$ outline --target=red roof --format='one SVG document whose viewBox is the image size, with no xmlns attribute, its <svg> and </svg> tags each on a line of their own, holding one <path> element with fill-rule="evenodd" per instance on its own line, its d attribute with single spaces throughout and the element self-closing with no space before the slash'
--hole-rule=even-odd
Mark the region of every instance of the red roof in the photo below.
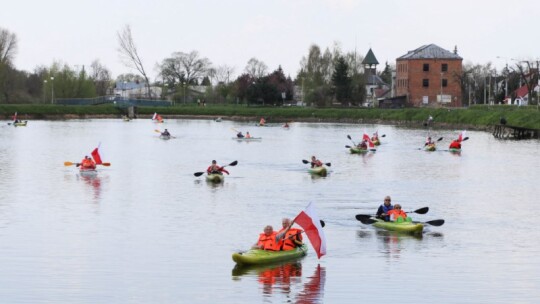
<svg viewBox="0 0 540 304">
<path fill-rule="evenodd" d="M 520 97 L 522 98 L 528 95 L 528 90 L 527 85 L 524 85 L 517 89 L 516 88 L 515 94 L 516 92 L 516 97 Z"/>
</svg>

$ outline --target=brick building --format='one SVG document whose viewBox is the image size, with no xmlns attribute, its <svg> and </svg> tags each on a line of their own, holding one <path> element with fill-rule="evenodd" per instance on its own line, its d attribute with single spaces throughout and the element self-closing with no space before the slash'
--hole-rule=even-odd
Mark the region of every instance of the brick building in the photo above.
<svg viewBox="0 0 540 304">
<path fill-rule="evenodd" d="M 462 107 L 462 95 L 459 77 L 462 73 L 462 59 L 457 53 L 457 48 L 452 52 L 445 50 L 434 44 L 430 44 L 418 48 L 396 59 L 396 96 L 400 96 L 405 98 L 408 105 L 417 107 L 424 106 L 441 106 Z"/>
</svg>

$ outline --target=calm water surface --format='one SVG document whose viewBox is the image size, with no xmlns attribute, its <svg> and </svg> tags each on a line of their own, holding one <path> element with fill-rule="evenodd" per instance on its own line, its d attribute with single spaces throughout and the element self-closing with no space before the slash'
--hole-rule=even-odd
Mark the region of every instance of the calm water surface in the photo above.
<svg viewBox="0 0 540 304">
<path fill-rule="evenodd" d="M 172 120 L 158 126 L 149 120 L 74 120 L 70 121 L 30 121 L 27 127 L 12 127 L 3 122 L 0 131 L 0 303 L 369 303 L 386 301 L 412 303 L 537 303 L 540 298 L 540 247 L 535 208 L 540 196 L 540 143 L 536 141 L 501 141 L 484 132 L 469 132 L 461 156 L 442 151 L 429 153 L 419 150 L 427 134 L 426 129 L 406 129 L 383 125 L 324 124 L 294 123 L 289 131 L 278 126 L 254 127 L 254 123 Z M 264 225 L 271 224 L 277 229 L 283 216 L 294 217 L 310 202 L 314 202 L 320 217 L 325 220 L 328 254 L 319 261 L 311 249 L 306 257 L 296 262 L 261 268 L 236 268 L 231 258 L 232 252 L 246 249 L 255 242 Z M 408 211 L 429 205 L 429 214 L 412 216 L 417 220 L 446 219 L 442 227 L 429 227 L 421 238 L 387 233 L 357 222 L 354 214 L 374 212 L 387 194 Z M 64 167 L 64 161 L 77 162 L 99 144 L 102 158 L 113 166 L 101 167 L 97 177 L 80 177 L 75 167 Z M 348 154 L 348 133 L 357 142 L 364 130 L 386 134 L 377 152 L 362 156 Z M 223 184 L 213 185 L 192 173 L 205 170 L 213 158 L 223 165 L 238 160 Z M 310 177 L 302 160 L 314 155 L 333 165 L 327 178 Z M 236 142 L 232 128 L 263 137 L 261 142 Z M 444 137 L 439 147 L 444 149 L 459 130 L 434 130 L 431 135 L 435 138 Z M 167 141 L 159 139 L 155 129 L 167 128 L 176 138 Z"/>
</svg>

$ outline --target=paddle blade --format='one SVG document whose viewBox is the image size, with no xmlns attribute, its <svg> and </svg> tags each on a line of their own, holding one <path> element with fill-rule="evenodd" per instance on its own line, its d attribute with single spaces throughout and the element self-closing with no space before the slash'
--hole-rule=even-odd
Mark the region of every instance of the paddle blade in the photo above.
<svg viewBox="0 0 540 304">
<path fill-rule="evenodd" d="M 461 140 L 464 141 L 465 141 L 469 139 L 469 137 L 466 137 Z"/>
<path fill-rule="evenodd" d="M 441 137 L 436 141 L 438 142 L 444 139 L 442 138 L 444 137 Z"/>
<path fill-rule="evenodd" d="M 302 160 L 302 161 L 304 164 L 308 164 L 310 162 L 306 160 Z"/>
<path fill-rule="evenodd" d="M 228 166 L 236 166 L 238 163 L 238 161 L 234 160 L 236 161 L 231 162 Z"/>
<path fill-rule="evenodd" d="M 161 133 L 161 131 L 156 129 L 154 131 L 157 133 Z"/>
<path fill-rule="evenodd" d="M 368 215 L 358 214 L 357 216 L 356 214 L 356 219 L 364 224 L 369 225 L 377 222 L 377 221 L 370 218 L 372 217 Z"/>
<path fill-rule="evenodd" d="M 441 226 L 446 222 L 442 219 L 438 219 L 440 220 L 434 220 L 425 222 L 425 224 L 428 224 L 434 226 Z"/>
<path fill-rule="evenodd" d="M 198 177 L 204 174 L 204 172 L 198 172 L 194 173 L 194 176 Z"/>
<path fill-rule="evenodd" d="M 325 227 L 326 224 L 325 223 L 323 220 L 320 220 L 321 227 Z"/>
<path fill-rule="evenodd" d="M 424 207 L 413 211 L 414 213 L 421 214 L 425 214 L 429 211 L 429 207 Z"/>
<path fill-rule="evenodd" d="M 347 145 L 345 145 L 345 148 L 351 148 L 351 146 Z"/>
<path fill-rule="evenodd" d="M 65 163 L 64 161 L 64 166 L 71 166 L 75 164 L 72 162 L 66 161 Z"/>
<path fill-rule="evenodd" d="M 98 164 L 100 165 L 107 166 L 111 166 L 111 163 L 107 162 L 106 163 Z"/>
<path fill-rule="evenodd" d="M 381 134 L 381 137 L 385 137 L 386 135 L 387 134 L 383 134 L 382 136 Z"/>
<path fill-rule="evenodd" d="M 352 140 L 351 136 L 349 135 L 347 135 L 347 138 L 351 140 Z"/>
<path fill-rule="evenodd" d="M 329 163 L 325 163 L 325 165 L 330 167 L 331 165 L 330 161 Z"/>
</svg>

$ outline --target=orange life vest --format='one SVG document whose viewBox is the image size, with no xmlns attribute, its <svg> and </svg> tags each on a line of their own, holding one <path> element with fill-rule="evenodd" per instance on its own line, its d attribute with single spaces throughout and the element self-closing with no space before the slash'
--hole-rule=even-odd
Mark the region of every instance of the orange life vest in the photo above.
<svg viewBox="0 0 540 304">
<path fill-rule="evenodd" d="M 265 233 L 261 233 L 258 240 L 257 245 L 262 247 L 263 250 L 279 251 L 278 241 L 277 243 L 276 240 L 276 234 L 278 234 L 274 231 L 271 235 L 267 236 Z"/>
<path fill-rule="evenodd" d="M 95 169 L 96 167 L 95 163 L 90 159 L 83 159 L 81 162 L 81 167 L 84 169 Z"/>
<path fill-rule="evenodd" d="M 451 149 L 461 149 L 461 145 L 459 141 L 455 140 L 453 141 L 452 141 L 449 147 Z"/>
<path fill-rule="evenodd" d="M 302 241 L 302 237 L 301 233 L 304 232 L 300 229 L 294 228 L 291 228 L 284 236 L 284 237 L 279 243 L 281 250 L 286 251 L 295 249 L 295 248 L 300 246 L 295 240 L 301 243 Z"/>
<path fill-rule="evenodd" d="M 389 211 L 388 214 L 389 215 L 391 220 L 394 221 L 398 219 L 400 217 L 402 217 L 404 221 L 407 217 L 407 215 L 404 211 L 396 209 L 393 209 Z"/>
</svg>

